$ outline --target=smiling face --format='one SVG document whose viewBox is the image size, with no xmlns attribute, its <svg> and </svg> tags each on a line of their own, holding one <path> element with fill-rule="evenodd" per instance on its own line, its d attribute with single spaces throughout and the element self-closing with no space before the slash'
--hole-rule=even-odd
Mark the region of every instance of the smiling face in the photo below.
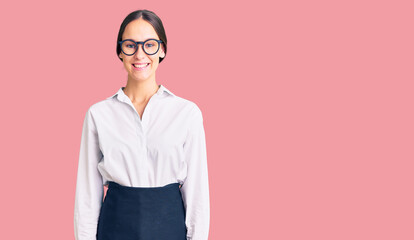
<svg viewBox="0 0 414 240">
<path fill-rule="evenodd" d="M 119 55 L 123 60 L 124 66 L 128 73 L 128 80 L 138 81 L 142 81 L 153 80 L 155 83 L 155 73 L 157 68 L 159 64 L 159 57 L 165 57 L 164 49 L 162 43 L 159 50 L 156 54 L 152 55 L 148 55 L 143 51 L 141 43 L 138 48 L 135 54 L 131 56 L 125 55 L 122 51 Z M 126 27 L 124 31 L 122 36 L 122 40 L 127 39 L 131 39 L 135 41 L 144 41 L 151 38 L 154 39 L 159 39 L 158 35 L 152 25 L 146 21 L 142 19 L 137 19 L 130 22 Z M 140 64 L 147 64 L 144 66 Z"/>
</svg>

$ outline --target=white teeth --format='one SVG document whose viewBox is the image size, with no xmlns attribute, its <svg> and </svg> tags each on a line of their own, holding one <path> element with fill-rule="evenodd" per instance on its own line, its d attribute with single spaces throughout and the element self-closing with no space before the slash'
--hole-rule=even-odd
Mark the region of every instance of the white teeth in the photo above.
<svg viewBox="0 0 414 240">
<path fill-rule="evenodd" d="M 138 68 L 142 68 L 148 65 L 146 64 L 142 64 L 138 65 L 134 64 L 133 65 Z"/>
</svg>

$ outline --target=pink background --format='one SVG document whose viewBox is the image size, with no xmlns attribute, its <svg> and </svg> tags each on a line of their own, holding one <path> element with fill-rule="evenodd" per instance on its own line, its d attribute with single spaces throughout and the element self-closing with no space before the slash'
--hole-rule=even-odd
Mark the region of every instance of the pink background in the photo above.
<svg viewBox="0 0 414 240">
<path fill-rule="evenodd" d="M 126 84 L 127 75 L 115 52 L 115 43 L 120 24 L 129 12 L 143 8 L 156 12 L 164 22 L 168 40 L 168 52 L 165 61 L 159 66 L 156 79 L 176 94 L 197 103 L 203 112 L 207 142 L 211 200 L 211 217 L 210 240 L 237 239 L 329 240 L 370 239 L 414 239 L 414 163 L 413 65 L 414 61 L 413 8 L 412 1 L 221 1 L 194 1 L 83 1 L 24 1 L 1 3 L 1 128 L 1 239 L 73 239 L 73 207 L 82 122 L 88 106 L 111 95 Z M 92 45 L 85 43 L 86 39 L 95 40 Z"/>
</svg>

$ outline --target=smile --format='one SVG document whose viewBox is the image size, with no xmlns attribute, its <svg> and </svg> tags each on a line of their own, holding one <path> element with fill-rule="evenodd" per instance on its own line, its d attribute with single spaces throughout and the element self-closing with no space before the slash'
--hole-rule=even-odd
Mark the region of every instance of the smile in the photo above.
<svg viewBox="0 0 414 240">
<path fill-rule="evenodd" d="M 141 70 L 146 69 L 149 65 L 149 63 L 145 63 L 147 64 L 132 64 L 133 68 L 136 70 Z"/>
</svg>

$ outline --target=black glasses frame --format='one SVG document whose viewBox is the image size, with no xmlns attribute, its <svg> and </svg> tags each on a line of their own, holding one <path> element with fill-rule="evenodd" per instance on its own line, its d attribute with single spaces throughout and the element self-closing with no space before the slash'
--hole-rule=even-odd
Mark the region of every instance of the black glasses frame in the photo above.
<svg viewBox="0 0 414 240">
<path fill-rule="evenodd" d="M 125 39 L 123 40 L 118 42 L 120 46 L 121 50 L 125 55 L 130 56 L 134 55 L 137 51 L 139 46 L 137 45 L 142 44 L 142 48 L 144 52 L 148 55 L 152 55 L 156 54 L 159 50 L 162 42 L 163 42 L 162 40 L 154 39 L 148 39 L 142 42 L 143 41 L 139 42 L 138 40 L 138 42 L 131 39 Z M 149 40 L 153 40 L 157 42 L 158 42 L 158 49 L 154 53 L 150 54 L 146 52 L 144 46 L 146 42 L 151 41 Z M 123 50 L 122 45 L 125 41 L 130 41 L 134 43 L 136 47 L 134 53 L 130 54 L 126 54 Z"/>
</svg>

